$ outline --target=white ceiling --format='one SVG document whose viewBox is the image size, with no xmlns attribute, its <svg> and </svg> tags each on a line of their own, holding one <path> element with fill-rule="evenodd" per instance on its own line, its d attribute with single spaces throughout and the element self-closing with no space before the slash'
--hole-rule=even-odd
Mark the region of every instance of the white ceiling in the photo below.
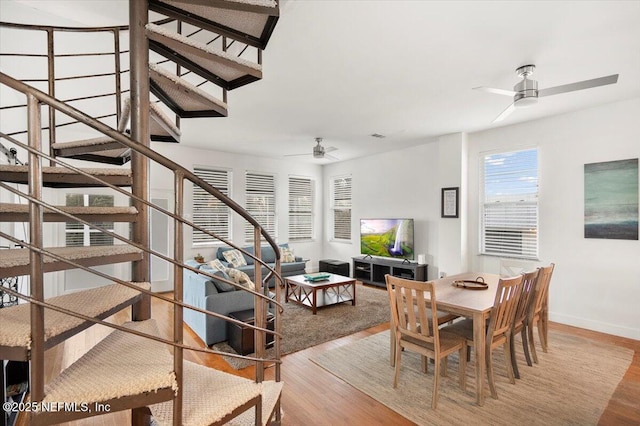
<svg viewBox="0 0 640 426">
<path fill-rule="evenodd" d="M 324 137 L 325 145 L 339 148 L 332 154 L 343 160 L 424 143 L 440 135 L 458 132 L 473 132 L 496 127 L 490 122 L 512 102 L 508 97 L 473 91 L 473 87 L 486 86 L 510 89 L 519 81 L 514 71 L 519 65 L 536 64 L 534 77 L 543 88 L 619 73 L 618 84 L 544 98 L 531 108 L 517 110 L 499 125 L 504 126 L 640 96 L 640 1 L 354 1 L 290 0 L 281 3 L 281 17 L 263 57 L 263 80 L 228 93 L 229 117 L 221 119 L 182 119 L 183 144 L 225 151 L 281 158 L 286 154 L 311 153 L 315 137 Z M 18 3 L 91 25 L 106 25 L 126 21 L 127 6 L 125 1 L 47 1 L 13 0 Z M 307 157 L 294 157 L 295 161 L 328 162 Z M 372 132 L 387 135 L 384 139 L 371 138 Z"/>
</svg>

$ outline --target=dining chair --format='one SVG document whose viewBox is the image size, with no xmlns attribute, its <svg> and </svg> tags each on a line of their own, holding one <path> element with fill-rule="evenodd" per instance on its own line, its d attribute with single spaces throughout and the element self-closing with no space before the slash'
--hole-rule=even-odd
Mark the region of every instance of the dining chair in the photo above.
<svg viewBox="0 0 640 426">
<path fill-rule="evenodd" d="M 539 269 L 523 273 L 522 290 L 518 304 L 515 312 L 510 341 L 511 361 L 513 367 L 515 378 L 520 378 L 516 357 L 514 338 L 517 333 L 521 333 L 521 337 L 525 358 L 528 366 L 532 366 L 531 357 L 529 351 L 526 330 L 526 320 L 531 308 L 535 291 L 535 287 L 539 273 Z"/>
<path fill-rule="evenodd" d="M 517 306 L 522 292 L 523 274 L 515 277 L 505 278 L 500 278 L 490 316 L 486 334 L 485 350 L 486 370 L 492 397 L 498 399 L 494 377 L 492 355 L 493 349 L 502 346 L 505 353 L 505 363 L 510 382 L 515 383 L 513 367 L 511 360 L 511 331 Z M 448 326 L 448 330 L 464 337 L 468 346 L 473 346 L 473 321 L 469 318 Z"/>
<path fill-rule="evenodd" d="M 536 281 L 535 290 L 532 303 L 526 319 L 526 327 L 528 338 L 528 344 L 530 348 L 532 358 L 535 363 L 538 363 L 533 334 L 533 330 L 534 324 L 538 329 L 538 333 L 542 349 L 546 353 L 548 349 L 548 326 L 547 322 L 548 302 L 548 291 L 555 264 L 551 262 L 550 266 L 540 268 L 537 280 Z"/>
<path fill-rule="evenodd" d="M 397 389 L 401 362 L 401 355 L 403 350 L 408 350 L 421 355 L 422 367 L 423 372 L 428 373 L 428 359 L 434 360 L 435 367 L 434 371 L 432 401 L 432 408 L 436 409 L 437 405 L 440 372 L 444 377 L 446 371 L 441 369 L 447 367 L 446 358 L 457 351 L 459 355 L 459 386 L 464 391 L 466 387 L 466 355 L 467 347 L 464 337 L 448 332 L 448 326 L 441 328 L 432 325 L 438 323 L 435 289 L 432 282 L 420 282 L 387 275 L 385 277 L 392 311 L 392 324 L 395 334 L 395 370 L 393 387 Z"/>
</svg>

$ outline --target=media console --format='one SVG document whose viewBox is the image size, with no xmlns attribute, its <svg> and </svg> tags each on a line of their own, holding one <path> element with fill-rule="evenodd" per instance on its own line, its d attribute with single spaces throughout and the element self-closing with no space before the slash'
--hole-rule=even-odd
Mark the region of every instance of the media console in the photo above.
<svg viewBox="0 0 640 426">
<path fill-rule="evenodd" d="M 405 262 L 395 259 L 388 259 L 376 258 L 369 256 L 352 257 L 353 265 L 353 278 L 361 281 L 364 283 L 384 287 L 386 288 L 385 275 L 388 274 L 402 278 L 418 281 L 426 281 L 428 264 L 419 264 L 415 262 Z"/>
</svg>

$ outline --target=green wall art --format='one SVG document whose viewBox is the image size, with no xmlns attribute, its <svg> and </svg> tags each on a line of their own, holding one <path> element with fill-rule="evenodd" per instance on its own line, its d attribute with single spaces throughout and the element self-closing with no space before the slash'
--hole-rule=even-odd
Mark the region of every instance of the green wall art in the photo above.
<svg viewBox="0 0 640 426">
<path fill-rule="evenodd" d="M 584 164 L 584 192 L 585 196 L 584 217 L 585 224 L 584 231 L 585 238 L 638 240 L 639 185 L 638 158 L 589 164 Z"/>
</svg>

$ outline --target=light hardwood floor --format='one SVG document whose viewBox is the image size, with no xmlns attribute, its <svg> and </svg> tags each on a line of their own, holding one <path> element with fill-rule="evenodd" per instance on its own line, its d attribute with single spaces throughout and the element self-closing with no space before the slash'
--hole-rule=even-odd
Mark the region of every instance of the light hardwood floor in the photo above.
<svg viewBox="0 0 640 426">
<path fill-rule="evenodd" d="M 282 377 L 285 384 L 282 400 L 284 415 L 282 425 L 413 425 L 413 423 L 342 381 L 310 361 L 310 357 L 322 352 L 354 341 L 389 328 L 388 323 L 283 357 Z M 600 420 L 599 425 L 640 425 L 640 342 L 554 323 L 550 323 L 550 328 L 604 342 L 629 348 L 635 351 L 633 361 L 626 374 L 618 386 Z M 97 325 L 47 352 L 46 364 L 48 376 L 53 376 L 105 336 L 109 331 Z M 185 356 L 189 359 L 221 370 L 253 378 L 252 367 L 238 372 L 231 368 L 222 358 L 213 355 L 190 352 Z M 130 424 L 130 413 L 120 412 L 66 424 L 76 426 L 94 425 L 115 426 Z M 172 315 L 169 306 L 163 302 L 154 301 L 152 305 L 153 317 L 157 320 L 161 333 L 167 337 L 172 334 Z M 200 339 L 185 326 L 185 344 L 202 345 Z M 129 315 L 126 311 L 116 315 L 114 321 L 125 321 Z M 267 371 L 267 378 L 273 375 L 272 371 Z M 22 418 L 19 424 L 27 424 Z"/>
</svg>

